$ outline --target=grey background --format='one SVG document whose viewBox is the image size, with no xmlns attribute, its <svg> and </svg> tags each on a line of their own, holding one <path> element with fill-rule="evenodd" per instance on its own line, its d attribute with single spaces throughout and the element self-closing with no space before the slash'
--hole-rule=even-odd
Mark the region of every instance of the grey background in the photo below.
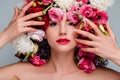
<svg viewBox="0 0 120 80">
<path fill-rule="evenodd" d="M 6 28 L 10 21 L 13 15 L 14 11 L 14 7 L 17 6 L 19 1 L 22 1 L 20 0 L 0 0 L 0 31 L 4 30 Z M 112 27 L 114 33 L 115 33 L 117 41 L 118 41 L 118 45 L 120 48 L 120 34 L 119 36 L 120 30 L 120 0 L 116 0 L 114 4 L 110 10 L 108 11 L 109 13 L 109 17 L 110 15 L 109 20 L 110 24 Z M 12 49 L 11 43 L 8 44 L 1 49 L 0 50 L 0 66 L 3 66 L 17 62 L 19 60 L 13 55 L 17 52 L 16 51 L 13 47 Z M 111 61 L 108 65 L 108 67 L 118 71 L 120 72 L 120 67 L 119 67 L 112 62 Z M 8 35 L 10 35 L 9 33 Z"/>
</svg>

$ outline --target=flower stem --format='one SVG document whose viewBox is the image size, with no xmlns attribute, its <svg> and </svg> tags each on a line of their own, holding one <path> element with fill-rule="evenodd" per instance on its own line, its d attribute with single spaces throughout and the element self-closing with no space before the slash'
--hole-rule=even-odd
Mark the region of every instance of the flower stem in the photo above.
<svg viewBox="0 0 120 80">
<path fill-rule="evenodd" d="M 46 13 L 53 5 L 53 3 L 51 3 L 50 6 L 49 6 L 44 10 L 42 12 L 43 14 L 47 14 Z"/>
<path fill-rule="evenodd" d="M 84 24 L 84 23 L 82 20 L 79 27 L 79 29 L 83 29 L 82 28 Z"/>
</svg>

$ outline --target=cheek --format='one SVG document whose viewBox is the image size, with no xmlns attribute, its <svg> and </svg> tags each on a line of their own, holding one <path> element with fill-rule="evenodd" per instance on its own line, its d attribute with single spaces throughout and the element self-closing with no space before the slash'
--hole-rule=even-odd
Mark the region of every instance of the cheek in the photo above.
<svg viewBox="0 0 120 80">
<path fill-rule="evenodd" d="M 78 35 L 75 31 L 74 33 L 74 29 L 77 29 L 75 28 L 71 28 L 68 33 L 70 33 L 68 34 L 74 38 L 74 39 L 78 37 Z"/>
<path fill-rule="evenodd" d="M 52 44 L 54 43 L 56 39 L 56 35 L 53 30 L 50 30 L 46 31 L 46 37 L 50 46 Z"/>
</svg>

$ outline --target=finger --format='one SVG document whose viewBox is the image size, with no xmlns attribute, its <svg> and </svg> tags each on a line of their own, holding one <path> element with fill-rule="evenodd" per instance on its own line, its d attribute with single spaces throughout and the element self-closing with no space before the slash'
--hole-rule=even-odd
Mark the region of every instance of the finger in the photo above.
<svg viewBox="0 0 120 80">
<path fill-rule="evenodd" d="M 86 45 L 94 47 L 96 45 L 91 41 L 79 39 L 75 39 L 76 42 Z"/>
<path fill-rule="evenodd" d="M 23 31 L 24 33 L 29 32 L 34 32 L 38 30 L 39 29 L 37 29 L 30 27 L 26 27 Z"/>
<path fill-rule="evenodd" d="M 12 19 L 13 22 L 17 17 L 19 13 L 18 8 L 16 6 L 14 9 L 14 15 Z"/>
<path fill-rule="evenodd" d="M 92 40 L 96 40 L 96 35 L 92 34 L 92 33 L 81 30 L 75 29 L 73 30 L 80 35 L 81 35 L 88 38 Z"/>
<path fill-rule="evenodd" d="M 93 29 L 97 35 L 103 35 L 103 33 L 99 30 L 98 26 L 93 23 L 93 22 L 86 18 L 84 18 L 84 19 L 88 25 L 90 25 Z"/>
<path fill-rule="evenodd" d="M 108 22 L 106 27 L 110 36 L 112 36 L 114 39 L 114 34 L 109 24 Z"/>
<path fill-rule="evenodd" d="M 40 26 L 45 24 L 45 22 L 35 21 L 28 21 L 22 24 L 24 25 L 21 26 Z"/>
<path fill-rule="evenodd" d="M 21 18 L 23 21 L 30 20 L 31 19 L 42 15 L 42 11 L 39 11 L 41 12 L 33 13 L 29 14 Z"/>
<path fill-rule="evenodd" d="M 81 48 L 82 51 L 93 53 L 97 53 L 97 52 L 96 48 Z"/>
<path fill-rule="evenodd" d="M 22 10 L 22 11 L 19 16 L 20 17 L 24 16 L 27 10 L 33 5 L 33 1 L 32 1 L 26 5 Z"/>
</svg>

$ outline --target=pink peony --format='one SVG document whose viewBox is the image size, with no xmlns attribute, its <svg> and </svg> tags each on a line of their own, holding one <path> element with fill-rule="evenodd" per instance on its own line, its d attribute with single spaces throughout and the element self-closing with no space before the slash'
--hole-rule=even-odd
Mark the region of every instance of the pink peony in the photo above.
<svg viewBox="0 0 120 80">
<path fill-rule="evenodd" d="M 97 14 L 94 14 L 93 18 L 93 22 L 96 24 L 102 24 L 102 25 L 107 23 L 108 19 L 108 16 L 106 12 L 104 11 L 99 11 L 95 12 Z"/>
<path fill-rule="evenodd" d="M 39 56 L 35 55 L 31 58 L 30 57 L 30 61 L 33 65 L 38 66 L 40 66 L 44 64 L 45 64 L 45 60 L 41 59 L 40 58 Z"/>
<path fill-rule="evenodd" d="M 79 63 L 79 68 L 88 73 L 89 73 L 95 70 L 96 67 L 95 67 L 94 63 L 90 60 L 83 58 L 79 61 L 78 65 Z"/>
<path fill-rule="evenodd" d="M 78 12 L 79 14 L 87 18 L 91 18 L 93 15 L 93 10 L 92 6 L 88 5 L 83 5 L 85 6 L 82 6 Z"/>
<path fill-rule="evenodd" d="M 61 10 L 63 9 L 57 8 L 50 8 L 52 9 L 48 10 L 48 14 L 51 20 L 53 21 L 57 21 L 58 22 L 62 20 L 64 15 L 63 11 Z"/>
<path fill-rule="evenodd" d="M 44 5 L 48 5 L 54 1 L 52 0 L 42 0 L 42 2 Z"/>
<path fill-rule="evenodd" d="M 74 24 L 75 24 L 80 20 L 77 14 L 74 13 L 74 11 L 69 11 L 67 14 L 67 19 L 73 23 Z"/>
<path fill-rule="evenodd" d="M 75 1 L 82 2 L 84 4 L 86 4 L 90 1 L 88 0 L 77 0 Z"/>
<path fill-rule="evenodd" d="M 31 32 L 27 33 L 28 37 L 29 37 L 34 40 L 41 42 L 42 41 L 44 36 L 45 36 L 45 32 L 42 30 L 38 30 L 35 32 Z"/>
</svg>

